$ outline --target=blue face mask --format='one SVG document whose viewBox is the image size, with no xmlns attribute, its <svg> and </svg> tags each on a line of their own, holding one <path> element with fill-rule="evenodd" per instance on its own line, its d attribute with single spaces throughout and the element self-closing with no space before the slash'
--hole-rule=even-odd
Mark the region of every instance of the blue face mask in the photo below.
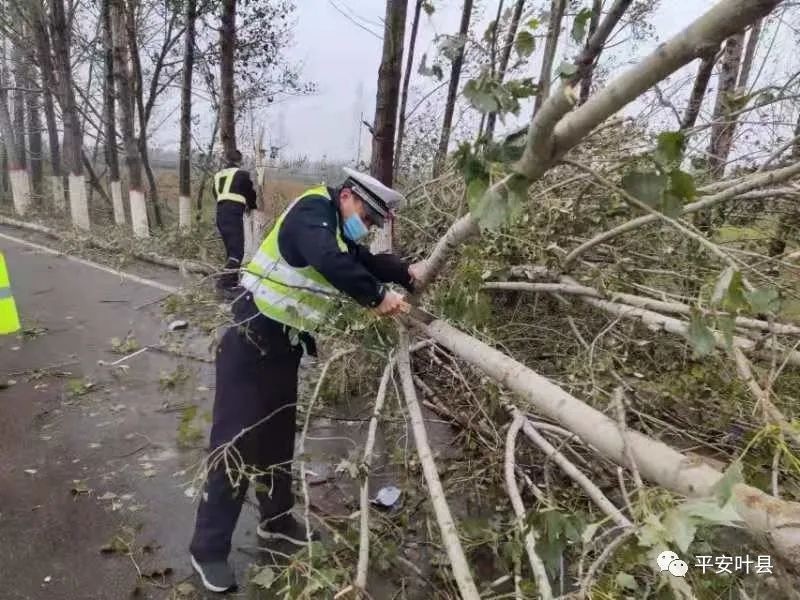
<svg viewBox="0 0 800 600">
<path fill-rule="evenodd" d="M 343 230 L 345 237 L 356 243 L 368 235 L 368 229 L 359 215 L 353 214 L 346 219 L 343 224 Z"/>
</svg>

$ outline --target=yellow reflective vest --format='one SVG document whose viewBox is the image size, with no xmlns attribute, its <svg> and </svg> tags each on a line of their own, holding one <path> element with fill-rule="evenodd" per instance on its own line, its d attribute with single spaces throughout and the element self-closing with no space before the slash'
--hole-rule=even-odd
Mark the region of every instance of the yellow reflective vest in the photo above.
<svg viewBox="0 0 800 600">
<path fill-rule="evenodd" d="M 221 170 L 215 174 L 214 183 L 214 187 L 217 197 L 217 202 L 225 200 L 233 201 L 246 204 L 246 198 L 242 194 L 234 193 L 230 191 L 234 178 L 235 173 L 240 169 L 237 167 L 232 167 Z"/>
<path fill-rule="evenodd" d="M 261 313 L 274 320 L 297 330 L 311 332 L 317 329 L 340 303 L 343 298 L 340 292 L 315 269 L 309 266 L 299 268 L 291 266 L 281 255 L 278 241 L 280 229 L 289 211 L 299 202 L 303 202 L 305 198 L 322 196 L 331 200 L 327 187 L 321 186 L 307 191 L 295 200 L 280 216 L 255 255 L 242 273 L 241 285 L 253 294 L 254 302 Z M 337 224 L 336 232 L 338 247 L 345 253 L 348 249 Z"/>
<path fill-rule="evenodd" d="M 4 258 L 2 253 L 0 253 L 0 334 L 7 334 L 15 332 L 20 329 L 20 323 L 14 300 L 11 291 L 10 282 Z"/>
</svg>

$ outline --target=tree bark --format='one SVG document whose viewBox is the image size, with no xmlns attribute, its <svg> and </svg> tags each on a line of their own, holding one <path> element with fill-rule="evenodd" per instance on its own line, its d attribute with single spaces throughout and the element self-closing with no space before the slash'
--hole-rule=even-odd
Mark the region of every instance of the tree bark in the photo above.
<svg viewBox="0 0 800 600">
<path fill-rule="evenodd" d="M 28 84 L 31 90 L 27 95 L 26 102 L 29 133 L 30 170 L 32 187 L 34 194 L 41 196 L 43 188 L 43 170 L 42 155 L 43 151 L 41 109 L 40 98 L 42 94 L 40 84 L 36 78 L 36 70 L 31 66 L 29 70 Z M 28 53 L 31 58 L 33 53 Z"/>
<path fill-rule="evenodd" d="M 105 160 L 108 168 L 108 176 L 111 193 L 115 223 L 119 225 L 125 225 L 125 214 L 121 186 L 119 160 L 117 146 L 116 115 L 116 93 L 114 77 L 114 49 L 112 29 L 110 0 L 103 0 L 101 8 L 104 68 L 104 89 Z"/>
<path fill-rule="evenodd" d="M 70 209 L 73 225 L 83 229 L 88 229 L 90 225 L 88 205 L 86 198 L 86 187 L 83 173 L 82 154 L 82 141 L 80 121 L 75 99 L 72 74 L 71 51 L 71 31 L 65 11 L 64 0 L 49 0 L 50 10 L 50 28 L 57 75 L 63 127 L 64 131 L 63 158 L 69 174 Z"/>
<path fill-rule="evenodd" d="M 594 70 L 597 58 L 588 65 L 586 74 L 581 81 L 581 89 L 579 99 L 580 106 L 586 102 L 591 92 L 591 88 L 593 81 Z M 587 38 L 587 47 L 590 40 L 597 30 L 599 23 L 602 10 L 603 0 L 593 0 L 592 12 Z"/>
<path fill-rule="evenodd" d="M 464 0 L 459 31 L 459 37 L 462 42 L 452 63 L 442 128 L 437 152 L 434 160 L 433 173 L 434 178 L 438 177 L 445 165 L 451 134 L 452 121 L 460 82 L 460 76 L 463 64 L 468 33 L 473 7 L 473 0 Z"/>
<path fill-rule="evenodd" d="M 407 11 L 407 0 L 387 0 L 386 4 L 385 23 L 381 63 L 379 68 L 375 115 L 373 123 L 372 152 L 370 169 L 373 176 L 389 186 L 393 184 L 395 130 L 398 108 L 398 94 L 401 76 L 405 26 Z"/>
<path fill-rule="evenodd" d="M 393 170 L 395 174 L 399 169 L 406 124 L 406 109 L 408 97 L 408 93 L 412 72 L 416 41 L 422 5 L 425 0 L 416 0 L 415 8 L 410 35 L 405 73 L 403 80 L 398 120 L 395 150 L 393 160 L 394 168 Z"/>
<path fill-rule="evenodd" d="M 761 33 L 763 20 L 760 20 L 753 24 L 750 30 L 739 77 L 737 87 L 740 91 L 744 91 L 750 83 L 750 76 Z"/>
<path fill-rule="evenodd" d="M 15 212 L 21 215 L 26 214 L 30 204 L 30 191 L 27 173 L 26 169 L 20 167 L 15 133 L 8 104 L 8 96 L 5 92 L 5 87 L 7 74 L 3 65 L 2 79 L 0 83 L 0 88 L 4 88 L 0 93 L 0 132 L 5 148 L 7 160 L 8 174 L 12 191 L 12 196 Z M 2 61 L 5 63 L 5 56 Z"/>
<path fill-rule="evenodd" d="M 504 38 L 497 74 L 497 80 L 500 84 L 503 82 L 507 71 L 519 24 L 526 0 L 517 0 L 515 4 L 507 32 Z M 492 141 L 496 125 L 497 117 L 497 112 L 492 112 L 487 115 L 486 127 L 484 136 L 487 141 Z"/>
<path fill-rule="evenodd" d="M 552 0 L 550 15 L 550 20 L 541 71 L 539 79 L 539 90 L 535 102 L 534 112 L 538 112 L 549 95 L 551 86 L 552 72 L 553 65 L 558 46 L 562 23 L 567 4 L 567 0 Z"/>
<path fill-rule="evenodd" d="M 220 116 L 220 136 L 224 152 L 227 153 L 236 149 L 235 117 L 234 80 L 234 56 L 236 44 L 236 0 L 223 0 L 220 33 L 220 83 L 221 93 Z"/>
<path fill-rule="evenodd" d="M 186 0 L 185 12 L 186 30 L 184 36 L 184 49 L 181 94 L 180 139 L 179 162 L 179 228 L 187 231 L 191 226 L 191 136 L 192 94 L 192 81 L 194 62 L 196 0 Z"/>
<path fill-rule="evenodd" d="M 40 69 L 43 89 L 43 105 L 48 138 L 48 145 L 50 161 L 51 181 L 51 192 L 55 209 L 59 211 L 64 209 L 65 203 L 63 177 L 61 161 L 61 147 L 56 116 L 54 93 L 57 89 L 57 85 L 51 50 L 51 44 L 49 35 L 40 5 L 36 4 L 36 13 L 32 20 L 33 26 L 33 36 L 35 41 L 37 61 Z"/>
<path fill-rule="evenodd" d="M 136 140 L 139 151 L 141 164 L 144 169 L 147 178 L 150 195 L 150 206 L 154 224 L 159 227 L 163 226 L 156 182 L 149 160 L 149 154 L 147 140 L 147 128 L 149 117 L 150 98 L 147 107 L 145 106 L 143 77 L 137 36 L 136 11 L 138 4 L 129 1 L 125 13 L 125 22 L 130 62 L 134 84 L 133 89 L 133 100 L 136 104 L 139 124 L 139 131 Z M 153 75 L 154 80 L 158 78 L 159 65 Z"/>
<path fill-rule="evenodd" d="M 110 0 L 110 10 L 112 26 L 113 55 L 114 69 L 121 112 L 121 129 L 128 173 L 129 199 L 134 235 L 138 237 L 148 237 L 149 231 L 146 206 L 144 196 L 139 149 L 135 134 L 134 123 L 134 106 L 129 65 L 128 48 L 126 41 L 125 9 L 122 0 Z"/>
<path fill-rule="evenodd" d="M 718 49 L 712 47 L 708 52 L 701 60 L 687 107 L 682 120 L 680 128 L 683 131 L 690 129 L 695 125 L 701 109 L 716 60 Z"/>
<path fill-rule="evenodd" d="M 709 156 L 709 167 L 713 177 L 720 178 L 724 173 L 732 143 L 735 127 L 735 123 L 728 116 L 733 110 L 740 70 L 744 38 L 744 30 L 728 38 L 723 57 L 713 117 L 715 124 L 712 128 L 710 145 L 708 150 Z"/>
<path fill-rule="evenodd" d="M 13 122 L 13 126 L 15 133 L 16 152 L 20 168 L 27 169 L 27 148 L 26 139 L 27 133 L 25 121 L 25 110 L 26 90 L 28 86 L 28 79 L 27 75 L 28 65 L 24 50 L 18 42 L 12 44 L 12 59 L 14 83 L 15 89 L 12 90 Z"/>
</svg>

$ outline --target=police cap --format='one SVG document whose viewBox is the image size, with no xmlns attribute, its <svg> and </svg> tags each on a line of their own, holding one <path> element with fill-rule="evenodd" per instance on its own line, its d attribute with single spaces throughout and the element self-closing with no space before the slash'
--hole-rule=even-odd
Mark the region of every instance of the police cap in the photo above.
<svg viewBox="0 0 800 600">
<path fill-rule="evenodd" d="M 365 202 L 371 218 L 378 227 L 382 227 L 385 219 L 389 216 L 391 211 L 401 206 L 405 198 L 397 191 L 385 185 L 370 175 L 345 167 L 343 170 L 347 177 L 343 186 L 351 189 Z"/>
</svg>

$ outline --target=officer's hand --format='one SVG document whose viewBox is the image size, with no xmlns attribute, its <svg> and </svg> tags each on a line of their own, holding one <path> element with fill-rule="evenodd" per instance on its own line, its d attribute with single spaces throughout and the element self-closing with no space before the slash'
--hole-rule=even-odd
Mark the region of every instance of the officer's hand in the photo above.
<svg viewBox="0 0 800 600">
<path fill-rule="evenodd" d="M 394 291 L 390 290 L 385 295 L 381 303 L 372 310 L 380 316 L 392 316 L 402 312 L 407 312 L 409 307 L 402 295 Z"/>
</svg>

